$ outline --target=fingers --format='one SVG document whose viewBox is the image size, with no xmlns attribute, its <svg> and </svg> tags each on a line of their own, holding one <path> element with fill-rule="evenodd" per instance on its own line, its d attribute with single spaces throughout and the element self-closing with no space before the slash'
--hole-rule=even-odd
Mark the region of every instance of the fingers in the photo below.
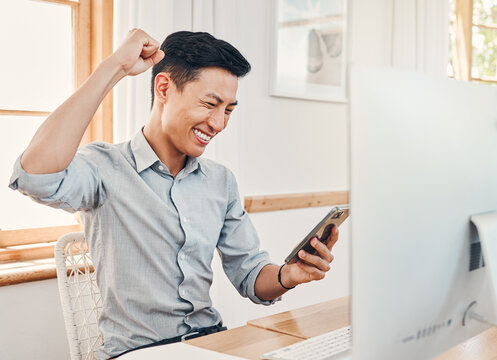
<svg viewBox="0 0 497 360">
<path fill-rule="evenodd" d="M 311 246 L 317 251 L 317 256 L 308 253 L 302 250 L 299 253 L 299 257 L 301 258 L 305 257 L 305 261 L 309 262 L 311 261 L 308 260 L 316 258 L 315 257 L 321 258 L 328 262 L 329 263 L 333 260 L 333 256 L 331 253 L 331 246 L 329 249 L 328 245 L 323 244 L 323 243 L 316 238 L 312 238 L 310 242 Z"/>
<path fill-rule="evenodd" d="M 337 226 L 333 226 L 331 234 L 327 242 L 326 243 L 329 250 L 331 251 L 331 250 L 338 240 L 339 234 L 338 228 Z"/>
<path fill-rule="evenodd" d="M 316 255 L 311 254 L 301 249 L 298 254 L 299 259 L 296 263 L 288 266 L 295 266 L 296 270 L 294 274 L 296 283 L 303 283 L 315 280 L 320 280 L 324 278 L 326 274 L 330 269 L 330 263 L 335 259 L 331 252 L 332 247 L 334 246 L 338 239 L 338 230 L 336 226 L 334 226 L 326 245 L 321 242 L 317 238 L 313 238 L 310 243 L 313 248 L 316 249 Z"/>
<path fill-rule="evenodd" d="M 330 270 L 330 265 L 329 265 L 333 259 L 333 256 L 326 247 L 322 244 L 320 245 L 323 245 L 325 249 L 326 248 L 327 254 L 322 257 L 318 255 L 313 255 L 308 253 L 303 250 L 299 251 L 298 255 L 301 260 L 302 261 L 310 265 L 312 265 L 318 269 L 325 272 Z"/>
<path fill-rule="evenodd" d="M 159 49 L 153 55 L 146 59 L 145 60 L 151 63 L 151 67 L 152 66 L 158 63 L 163 59 L 165 55 L 164 51 L 163 51 Z"/>
<path fill-rule="evenodd" d="M 140 57 L 144 59 L 144 60 L 154 56 L 157 56 L 158 52 L 162 52 L 162 58 L 164 53 L 160 50 L 160 43 L 142 30 L 136 28 L 131 30 L 130 30 L 128 34 L 128 38 L 134 38 L 134 41 L 140 42 L 141 46 Z"/>
<path fill-rule="evenodd" d="M 152 66 L 156 64 L 164 58 L 164 52 L 160 48 L 160 43 L 143 31 L 139 29 L 133 29 L 128 32 L 126 40 L 124 42 L 116 52 L 116 58 L 124 70 L 126 75 L 136 75 L 145 71 Z"/>
<path fill-rule="evenodd" d="M 158 51 L 162 51 L 160 49 L 160 44 L 155 40 L 151 38 L 147 36 L 147 37 L 142 39 L 143 43 L 143 47 L 141 52 L 140 55 L 142 58 L 146 59 L 152 56 L 158 52 Z"/>
<path fill-rule="evenodd" d="M 299 283 L 304 283 L 316 280 L 323 280 L 326 274 L 326 271 L 322 271 L 317 268 L 316 267 L 302 262 L 303 261 L 298 261 L 296 264 L 299 269 L 301 270 L 300 275 L 300 279 Z"/>
<path fill-rule="evenodd" d="M 315 267 L 311 265 L 306 264 L 301 261 L 295 263 L 284 267 L 282 273 L 282 280 L 284 284 L 293 284 L 290 286 L 294 286 L 300 284 L 305 283 L 316 280 L 322 280 L 325 276 L 325 272 L 319 270 Z M 284 275 L 286 277 L 283 279 Z"/>
</svg>

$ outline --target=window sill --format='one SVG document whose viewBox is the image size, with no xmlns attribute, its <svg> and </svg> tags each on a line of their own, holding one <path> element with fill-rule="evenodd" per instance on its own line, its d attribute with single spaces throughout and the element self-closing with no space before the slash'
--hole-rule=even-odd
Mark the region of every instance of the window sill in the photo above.
<svg viewBox="0 0 497 360">
<path fill-rule="evenodd" d="M 6 269 L 0 269 L 0 287 L 5 286 L 12 285 L 41 280 L 52 279 L 57 277 L 56 272 L 55 264 L 53 259 L 48 259 L 52 261 L 44 264 L 33 264 L 25 265 L 19 264 L 19 267 L 13 267 Z"/>
<path fill-rule="evenodd" d="M 58 226 L 50 227 L 0 231 L 0 287 L 34 281 L 56 278 L 56 272 L 54 256 L 54 247 L 56 242 L 61 236 L 65 234 L 82 230 L 81 225 L 75 225 Z"/>
</svg>

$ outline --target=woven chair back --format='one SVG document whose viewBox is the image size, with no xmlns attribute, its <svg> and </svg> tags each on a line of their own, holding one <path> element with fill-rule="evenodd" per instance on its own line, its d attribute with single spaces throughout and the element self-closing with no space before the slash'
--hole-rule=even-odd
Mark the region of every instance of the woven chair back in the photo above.
<svg viewBox="0 0 497 360">
<path fill-rule="evenodd" d="M 102 299 L 96 281 L 96 276 L 83 232 L 77 232 L 64 235 L 57 242 L 55 249 L 55 258 L 60 296 L 71 356 L 71 360 L 90 360 L 97 359 L 97 351 L 103 340 L 98 328 L 98 321 L 102 307 Z"/>
</svg>

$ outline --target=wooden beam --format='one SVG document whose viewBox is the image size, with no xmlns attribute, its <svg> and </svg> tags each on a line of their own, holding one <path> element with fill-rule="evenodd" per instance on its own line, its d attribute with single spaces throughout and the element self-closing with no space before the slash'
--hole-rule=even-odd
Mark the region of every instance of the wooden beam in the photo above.
<svg viewBox="0 0 497 360">
<path fill-rule="evenodd" d="M 49 268 L 34 268 L 27 271 L 11 271 L 7 272 L 1 271 L 0 274 L 0 286 L 4 286 L 18 284 L 26 282 L 42 280 L 56 278 L 56 273 L 55 264 Z"/>
<path fill-rule="evenodd" d="M 472 59 L 472 38 L 473 0 L 456 0 L 456 8 L 455 31 L 456 35 L 454 59 L 454 74 L 456 79 L 467 81 L 471 81 Z"/>
<path fill-rule="evenodd" d="M 483 24 L 473 24 L 473 26 L 484 29 L 497 30 L 497 25 L 493 25 L 491 24 L 487 25 Z"/>
<path fill-rule="evenodd" d="M 81 0 L 77 7 L 73 8 L 73 84 L 74 90 L 78 89 L 86 80 L 91 75 L 91 0 Z M 85 132 L 81 142 L 81 145 L 91 142 L 91 135 L 89 127 Z"/>
<path fill-rule="evenodd" d="M 3 271 L 0 271 L 0 287 L 2 286 L 13 285 L 27 282 L 43 280 L 56 278 L 57 276 L 55 264 L 47 265 L 35 265 L 19 269 L 11 269 Z M 94 273 L 94 267 L 90 264 L 89 271 Z M 67 275 L 69 276 L 73 268 L 68 268 Z M 81 271 L 85 270 L 81 267 L 80 267 Z"/>
<path fill-rule="evenodd" d="M 63 235 L 72 232 L 82 231 L 82 226 L 78 224 L 79 225 L 74 225 L 51 227 L 14 230 L 0 231 L 0 248 L 21 245 L 26 245 L 47 242 L 55 241 Z"/>
<path fill-rule="evenodd" d="M 113 0 L 91 0 L 91 71 L 93 72 L 101 62 L 113 53 Z M 113 139 L 113 102 L 112 91 L 110 91 L 104 99 L 102 103 L 97 110 L 89 128 L 90 128 L 91 140 L 100 140 L 112 143 Z"/>
<path fill-rule="evenodd" d="M 80 87 L 89 76 L 91 72 L 91 0 L 81 0 L 77 7 L 74 8 L 72 13 L 73 23 L 73 80 L 74 90 Z"/>
<path fill-rule="evenodd" d="M 14 110 L 0 109 L 0 115 L 15 116 L 49 116 L 51 112 L 45 111 L 39 111 L 19 110 Z"/>
<path fill-rule="evenodd" d="M 50 246 L 46 246 L 38 247 L 23 249 L 5 249 L 0 251 L 0 263 L 25 261 L 35 260 L 42 259 L 46 259 L 54 257 L 54 251 L 55 245 Z"/>
<path fill-rule="evenodd" d="M 345 204 L 349 203 L 349 191 L 335 191 L 333 192 L 318 192 L 308 193 L 286 194 L 278 195 L 248 196 L 244 198 L 244 207 L 246 211 L 250 213 L 293 209 L 326 206 L 332 205 Z"/>
<path fill-rule="evenodd" d="M 35 1 L 51 3 L 56 4 L 63 5 L 67 5 L 72 7 L 76 7 L 78 4 L 78 0 L 39 0 L 35 0 Z"/>
<path fill-rule="evenodd" d="M 81 0 L 74 16 L 80 21 L 75 28 L 75 58 L 77 61 L 75 72 L 75 82 L 76 88 L 80 87 L 83 83 L 104 59 L 113 53 L 113 0 Z M 97 140 L 113 143 L 113 102 L 112 91 L 110 91 L 98 108 L 93 118 L 82 139 L 81 145 Z"/>
</svg>

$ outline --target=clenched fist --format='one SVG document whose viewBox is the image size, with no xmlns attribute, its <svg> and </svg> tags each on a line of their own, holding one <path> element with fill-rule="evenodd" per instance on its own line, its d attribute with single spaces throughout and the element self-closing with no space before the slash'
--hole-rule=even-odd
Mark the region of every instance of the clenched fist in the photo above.
<svg viewBox="0 0 497 360">
<path fill-rule="evenodd" d="M 144 72 L 154 65 L 161 61 L 164 57 L 164 52 L 160 48 L 160 44 L 145 32 L 139 29 L 133 29 L 129 31 L 125 40 L 122 44 L 111 56 L 121 67 L 125 75 L 129 75 L 133 76 Z"/>
</svg>

